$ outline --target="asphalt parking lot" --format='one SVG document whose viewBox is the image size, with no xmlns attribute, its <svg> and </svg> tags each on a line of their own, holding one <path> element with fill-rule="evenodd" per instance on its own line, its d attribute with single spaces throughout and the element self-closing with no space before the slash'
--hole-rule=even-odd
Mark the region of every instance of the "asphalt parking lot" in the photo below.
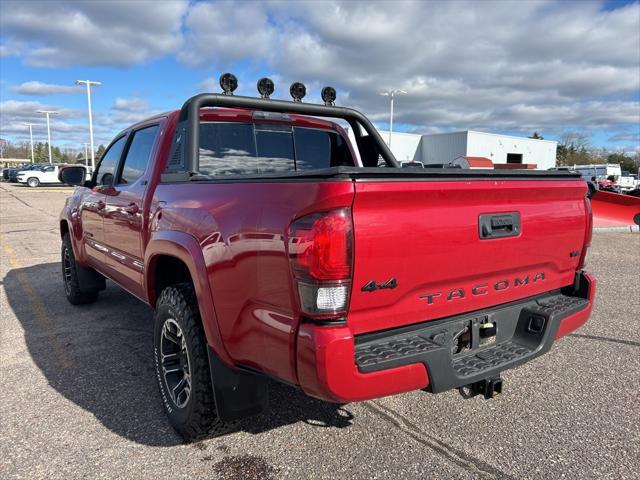
<svg viewBox="0 0 640 480">
<path fill-rule="evenodd" d="M 0 478 L 137 478 L 269 479 L 346 478 L 640 478 L 640 235 L 632 233 L 595 233 L 588 267 L 598 278 L 598 297 L 593 316 L 585 327 L 556 344 L 550 353 L 504 375 L 505 392 L 494 400 L 464 399 L 455 391 L 438 395 L 416 392 L 363 403 L 337 406 L 310 399 L 293 388 L 273 383 L 270 393 L 272 412 L 238 423 L 228 434 L 185 446 L 166 422 L 153 375 L 151 348 L 152 316 L 150 309 L 111 283 L 96 304 L 75 308 L 66 302 L 60 280 L 58 214 L 71 188 L 30 188 L 4 183 L 0 185 L 0 217 L 2 249 L 0 308 Z"/>
</svg>

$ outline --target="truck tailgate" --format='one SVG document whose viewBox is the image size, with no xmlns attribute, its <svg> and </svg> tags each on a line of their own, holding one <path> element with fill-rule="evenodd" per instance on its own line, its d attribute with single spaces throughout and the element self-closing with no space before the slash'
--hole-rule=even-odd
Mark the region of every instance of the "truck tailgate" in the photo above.
<svg viewBox="0 0 640 480">
<path fill-rule="evenodd" d="M 356 193 L 352 210 L 355 236 L 354 279 L 348 322 L 354 334 L 376 331 L 451 316 L 517 300 L 572 284 L 583 247 L 587 225 L 585 210 L 586 183 L 581 180 L 441 180 L 405 181 L 358 180 L 354 183 Z M 481 239 L 480 217 L 488 219 L 494 218 L 497 236 Z M 517 219 L 519 214 L 519 226 L 510 233 L 500 229 L 507 218 Z"/>
</svg>

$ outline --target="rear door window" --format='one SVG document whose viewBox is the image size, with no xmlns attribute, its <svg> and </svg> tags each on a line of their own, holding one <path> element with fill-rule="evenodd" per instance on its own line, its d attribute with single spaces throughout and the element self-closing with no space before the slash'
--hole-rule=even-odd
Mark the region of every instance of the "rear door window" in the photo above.
<svg viewBox="0 0 640 480">
<path fill-rule="evenodd" d="M 136 131 L 127 152 L 120 176 L 119 184 L 128 185 L 132 184 L 142 176 L 146 170 L 147 165 L 149 161 L 159 126 L 155 125 Z"/>
<path fill-rule="evenodd" d="M 109 186 L 113 184 L 115 172 L 121 156 L 125 143 L 126 136 L 123 136 L 114 142 L 108 149 L 103 156 L 97 168 L 96 177 L 96 185 Z"/>
</svg>

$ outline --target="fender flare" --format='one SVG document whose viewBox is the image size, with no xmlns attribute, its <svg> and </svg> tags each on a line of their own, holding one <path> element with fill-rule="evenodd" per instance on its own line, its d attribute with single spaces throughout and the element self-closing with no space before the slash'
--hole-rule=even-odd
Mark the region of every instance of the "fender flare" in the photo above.
<svg viewBox="0 0 640 480">
<path fill-rule="evenodd" d="M 193 281 L 205 335 L 208 345 L 223 362 L 232 367 L 234 363 L 224 346 L 219 328 L 205 262 L 201 247 L 195 238 L 187 233 L 176 231 L 160 231 L 153 233 L 145 251 L 144 264 L 144 284 L 147 295 L 147 301 L 153 307 L 156 301 L 155 293 L 155 283 L 156 261 L 158 257 L 163 256 L 175 257 L 186 265 Z"/>
<path fill-rule="evenodd" d="M 82 230 L 80 222 L 74 220 L 71 208 L 65 205 L 59 218 L 60 237 L 62 240 L 62 225 L 64 222 L 70 235 L 73 252 L 77 262 L 84 267 L 86 267 L 86 256 L 82 241 Z"/>
</svg>

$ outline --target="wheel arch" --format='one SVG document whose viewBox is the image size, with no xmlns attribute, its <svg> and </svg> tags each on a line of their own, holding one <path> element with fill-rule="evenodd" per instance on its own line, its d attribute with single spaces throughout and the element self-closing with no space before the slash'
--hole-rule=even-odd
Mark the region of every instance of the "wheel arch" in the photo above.
<svg viewBox="0 0 640 480">
<path fill-rule="evenodd" d="M 70 230 L 69 225 L 66 219 L 61 219 L 59 223 L 60 234 L 60 238 L 63 239 L 65 235 L 65 234 L 69 233 L 70 235 Z"/>
<path fill-rule="evenodd" d="M 203 328 L 207 342 L 223 362 L 231 366 L 233 362 L 224 346 L 218 325 L 205 263 L 200 246 L 194 237 L 183 232 L 172 231 L 155 232 L 148 244 L 145 253 L 144 284 L 148 303 L 154 307 L 162 289 L 174 283 L 182 281 L 190 281 L 194 287 Z"/>
<path fill-rule="evenodd" d="M 72 248 L 77 262 L 81 264 L 82 266 L 86 266 L 84 253 L 80 242 L 75 231 L 71 221 L 68 216 L 65 208 L 62 213 L 61 217 L 59 220 L 59 227 L 60 239 L 63 240 L 65 235 L 68 233 L 70 237 L 71 241 Z"/>
</svg>

